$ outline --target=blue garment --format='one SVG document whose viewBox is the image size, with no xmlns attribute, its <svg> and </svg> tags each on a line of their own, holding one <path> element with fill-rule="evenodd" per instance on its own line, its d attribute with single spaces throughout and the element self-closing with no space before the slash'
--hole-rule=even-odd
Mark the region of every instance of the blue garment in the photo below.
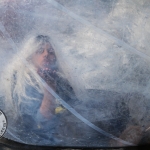
<svg viewBox="0 0 150 150">
<path fill-rule="evenodd" d="M 43 118 L 45 122 L 45 119 L 39 111 L 44 95 L 38 91 L 39 87 L 37 84 L 36 87 L 34 87 L 30 85 L 27 83 L 26 82 L 25 91 L 25 95 L 23 96 L 21 96 L 21 102 L 18 107 L 18 95 L 13 93 L 14 89 L 16 85 L 17 77 L 17 72 L 14 72 L 13 76 L 12 87 L 11 86 L 12 90 L 12 98 L 15 106 L 17 106 L 18 112 L 20 117 L 24 120 L 23 118 L 25 118 L 22 116 L 28 116 L 28 117 L 33 119 L 35 121 L 39 121 L 40 118 L 41 122 Z M 35 83 L 35 80 L 33 76 L 31 74 L 30 77 L 33 83 L 34 81 Z"/>
<path fill-rule="evenodd" d="M 19 108 L 21 116 L 24 115 L 28 115 L 34 119 L 36 121 L 39 117 L 40 113 L 39 111 L 43 98 L 44 95 L 38 92 L 38 90 L 36 88 L 29 85 L 28 84 L 25 88 L 26 96 L 28 97 L 22 97 L 22 101 L 19 106 Z M 42 118 L 43 117 L 39 118 L 42 119 Z"/>
<path fill-rule="evenodd" d="M 53 118 L 57 118 L 54 116 L 50 119 L 45 118 L 41 113 L 40 110 L 40 106 L 41 106 L 44 95 L 40 93 L 39 92 L 36 88 L 29 85 L 28 84 L 25 88 L 26 96 L 28 97 L 23 97 L 22 95 L 22 101 L 19 106 L 19 109 L 21 117 L 25 125 L 29 126 L 28 122 L 30 122 L 30 127 L 32 122 L 32 130 L 39 128 L 41 129 L 43 128 L 44 130 L 51 126 L 51 127 L 57 126 L 52 124 L 56 124 L 53 121 L 55 120 L 56 123 L 56 120 Z M 49 113 L 51 113 L 50 111 Z"/>
<path fill-rule="evenodd" d="M 54 144 L 59 143 L 59 142 L 55 136 L 57 133 L 57 127 L 59 123 L 59 119 L 58 116 L 54 116 L 50 119 L 45 118 L 41 113 L 40 110 L 40 106 L 41 106 L 44 95 L 38 91 L 38 85 L 35 86 L 37 87 L 34 87 L 28 84 L 26 84 L 25 91 L 25 96 L 21 96 L 21 101 L 19 105 L 19 107 L 18 104 L 18 96 L 17 94 L 13 94 L 13 90 L 15 86 L 16 83 L 14 82 L 12 89 L 12 96 L 14 104 L 14 105 L 18 107 L 19 116 L 17 121 L 16 121 L 14 129 L 18 129 L 13 131 L 13 133 L 20 137 L 25 143 L 30 144 L 42 145 L 49 144 L 53 145 Z"/>
</svg>

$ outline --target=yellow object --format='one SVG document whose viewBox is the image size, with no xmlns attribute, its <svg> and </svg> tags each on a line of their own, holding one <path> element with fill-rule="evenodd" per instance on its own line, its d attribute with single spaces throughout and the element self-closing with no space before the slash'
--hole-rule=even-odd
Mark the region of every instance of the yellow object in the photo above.
<svg viewBox="0 0 150 150">
<path fill-rule="evenodd" d="M 65 109 L 63 107 L 59 106 L 60 107 L 56 107 L 55 110 L 55 114 L 62 113 Z"/>
</svg>

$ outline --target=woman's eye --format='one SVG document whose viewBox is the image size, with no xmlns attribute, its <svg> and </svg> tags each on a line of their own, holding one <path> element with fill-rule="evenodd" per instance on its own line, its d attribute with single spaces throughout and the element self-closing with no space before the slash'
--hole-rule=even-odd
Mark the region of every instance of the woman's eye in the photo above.
<svg viewBox="0 0 150 150">
<path fill-rule="evenodd" d="M 41 53 L 40 54 L 44 52 L 44 50 L 43 49 L 39 49 L 38 51 L 37 49 L 37 53 Z"/>
<path fill-rule="evenodd" d="M 53 48 L 49 48 L 48 50 L 49 54 L 54 53 L 54 49 Z"/>
<path fill-rule="evenodd" d="M 49 52 L 50 55 L 54 55 L 54 52 Z"/>
</svg>

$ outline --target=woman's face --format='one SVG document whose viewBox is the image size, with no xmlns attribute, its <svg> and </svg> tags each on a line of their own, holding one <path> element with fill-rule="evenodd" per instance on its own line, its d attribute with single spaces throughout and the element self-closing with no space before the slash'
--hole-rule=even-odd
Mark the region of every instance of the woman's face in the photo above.
<svg viewBox="0 0 150 150">
<path fill-rule="evenodd" d="M 40 50 L 35 53 L 32 57 L 32 61 L 34 65 L 37 69 L 42 68 L 43 68 L 45 63 L 46 63 L 48 58 L 51 59 L 52 62 L 55 58 L 56 59 L 55 55 L 52 56 L 52 58 L 49 58 L 49 49 L 52 47 L 48 44 L 47 44 L 43 46 L 42 46 Z"/>
</svg>

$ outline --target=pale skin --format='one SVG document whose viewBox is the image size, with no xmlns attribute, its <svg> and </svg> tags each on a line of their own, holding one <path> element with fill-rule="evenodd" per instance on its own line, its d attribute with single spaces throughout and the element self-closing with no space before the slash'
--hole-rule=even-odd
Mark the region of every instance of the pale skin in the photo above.
<svg viewBox="0 0 150 150">
<path fill-rule="evenodd" d="M 54 113 L 55 109 L 55 101 L 53 96 L 45 89 L 44 90 L 44 95 L 41 106 L 40 107 L 40 111 L 42 115 L 46 118 L 51 118 Z M 43 45 L 43 53 L 35 53 L 32 57 L 32 61 L 37 70 L 40 68 L 42 68 L 44 64 L 45 60 L 48 56 L 48 50 L 49 46 L 47 43 L 44 47 Z"/>
</svg>

